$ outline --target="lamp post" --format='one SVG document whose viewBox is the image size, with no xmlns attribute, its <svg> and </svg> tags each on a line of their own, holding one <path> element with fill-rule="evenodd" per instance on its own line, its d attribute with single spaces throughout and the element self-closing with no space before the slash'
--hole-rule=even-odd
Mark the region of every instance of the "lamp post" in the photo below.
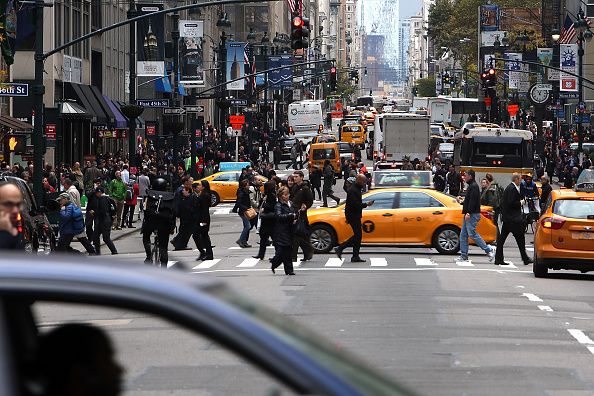
<svg viewBox="0 0 594 396">
<path fill-rule="evenodd" d="M 551 154 L 553 157 L 549 159 L 554 161 L 556 157 L 559 127 L 559 108 L 556 107 L 560 104 L 559 92 L 558 79 L 555 83 L 554 82 L 552 99 L 555 107 L 555 120 L 552 126 L 552 131 Z M 553 44 L 553 57 L 552 61 L 555 66 L 560 68 L 560 55 L 559 48 L 560 32 L 557 27 L 551 31 L 551 37 Z"/>
<path fill-rule="evenodd" d="M 578 68 L 578 103 L 578 108 L 579 112 L 577 133 L 578 131 L 578 147 L 577 152 L 580 163 L 582 162 L 583 142 L 583 133 L 582 118 L 584 113 L 583 90 L 583 72 L 584 40 L 589 42 L 594 35 L 590 30 L 589 26 L 582 9 L 580 8 L 578 12 L 576 21 L 574 21 L 573 26 L 577 33 L 578 45 L 578 59 L 579 63 Z"/>
<path fill-rule="evenodd" d="M 222 85 L 225 81 L 226 77 L 226 43 L 227 37 L 224 29 L 232 27 L 226 12 L 221 13 L 216 25 L 221 30 L 221 34 L 219 44 L 219 77 L 217 83 Z M 219 115 L 219 125 L 221 136 L 226 122 L 226 111 L 229 107 L 229 103 L 226 97 L 227 87 L 221 87 L 217 96 L 219 97 L 218 101 Z"/>
</svg>

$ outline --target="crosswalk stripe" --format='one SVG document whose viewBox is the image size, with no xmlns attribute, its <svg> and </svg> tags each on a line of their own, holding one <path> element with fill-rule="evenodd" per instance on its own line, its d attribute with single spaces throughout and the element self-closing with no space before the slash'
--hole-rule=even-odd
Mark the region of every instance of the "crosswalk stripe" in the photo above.
<svg viewBox="0 0 594 396">
<path fill-rule="evenodd" d="M 325 264 L 325 267 L 341 267 L 344 261 L 344 259 L 340 259 L 335 257 L 330 257 Z"/>
<path fill-rule="evenodd" d="M 438 264 L 432 261 L 434 260 L 427 258 L 414 258 L 414 260 L 417 266 L 437 266 Z"/>
<path fill-rule="evenodd" d="M 207 269 L 212 267 L 222 260 L 220 259 L 215 259 L 211 260 L 206 260 L 204 261 L 200 264 L 194 267 L 193 269 Z"/>
<path fill-rule="evenodd" d="M 373 267 L 384 267 L 388 265 L 387 260 L 384 258 L 370 258 L 370 266 Z"/>
<path fill-rule="evenodd" d="M 169 268 L 178 263 L 178 261 L 171 261 L 171 260 L 167 262 L 167 268 Z"/>
<path fill-rule="evenodd" d="M 474 264 L 469 260 L 465 261 L 456 261 L 457 266 L 464 267 L 474 267 Z"/>
<path fill-rule="evenodd" d="M 230 250 L 238 250 L 242 249 L 241 247 L 237 246 L 233 246 L 228 248 Z"/>
<path fill-rule="evenodd" d="M 213 214 L 217 215 L 228 214 L 229 214 L 232 208 L 219 208 L 221 209 L 216 209 Z"/>
<path fill-rule="evenodd" d="M 293 267 L 295 267 L 296 268 L 301 266 L 302 262 L 302 258 L 298 256 L 297 261 L 293 262 Z"/>
<path fill-rule="evenodd" d="M 508 261 L 504 261 L 507 265 L 504 267 L 509 268 L 517 268 L 517 266 L 512 263 L 514 262 Z"/>
<path fill-rule="evenodd" d="M 254 267 L 257 265 L 260 260 L 255 258 L 247 258 L 243 260 L 243 262 L 236 266 L 240 268 L 245 268 Z"/>
</svg>

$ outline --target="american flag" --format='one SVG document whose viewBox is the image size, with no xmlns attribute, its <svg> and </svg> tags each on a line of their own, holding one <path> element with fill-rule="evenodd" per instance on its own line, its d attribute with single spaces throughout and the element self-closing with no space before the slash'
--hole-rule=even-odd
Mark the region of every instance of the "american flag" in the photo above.
<svg viewBox="0 0 594 396">
<path fill-rule="evenodd" d="M 249 73 L 247 74 L 255 74 L 256 70 L 255 63 L 255 57 L 251 63 L 247 52 L 247 48 L 244 48 L 244 64 L 249 66 Z M 245 77 L 248 82 L 249 85 L 251 82 L 252 90 L 256 90 L 256 76 L 251 76 L 253 77 Z"/>
<path fill-rule="evenodd" d="M 576 32 L 573 25 L 573 22 L 569 15 L 567 14 L 565 19 L 564 24 L 559 41 L 560 44 L 569 44 L 574 43 L 574 42 L 576 38 Z"/>
<path fill-rule="evenodd" d="M 289 11 L 290 15 L 297 13 L 300 15 L 302 15 L 302 10 L 303 12 L 302 5 L 302 0 L 287 0 L 288 5 L 289 7 Z M 297 2 L 299 4 L 299 8 L 297 11 L 296 6 Z"/>
</svg>

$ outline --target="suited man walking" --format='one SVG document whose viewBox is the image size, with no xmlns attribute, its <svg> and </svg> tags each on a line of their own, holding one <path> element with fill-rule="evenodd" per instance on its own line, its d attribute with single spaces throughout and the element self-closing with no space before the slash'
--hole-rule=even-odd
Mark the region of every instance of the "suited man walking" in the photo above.
<svg viewBox="0 0 594 396">
<path fill-rule="evenodd" d="M 524 233 L 525 229 L 524 218 L 522 212 L 522 207 L 525 201 L 521 198 L 520 189 L 520 182 L 521 176 L 517 173 L 512 174 L 512 182 L 508 185 L 504 191 L 502 202 L 502 220 L 503 224 L 498 237 L 495 259 L 495 265 L 505 265 L 503 254 L 503 246 L 508 235 L 512 233 L 517 243 L 524 264 L 527 265 L 533 262 L 527 255 L 525 245 L 525 237 Z"/>
<path fill-rule="evenodd" d="M 365 203 L 362 202 L 362 189 L 366 186 L 367 178 L 364 174 L 358 174 L 355 181 L 350 187 L 347 192 L 347 196 L 345 208 L 345 215 L 347 223 L 350 225 L 353 231 L 353 236 L 341 245 L 335 248 L 335 252 L 340 259 L 344 249 L 352 246 L 353 250 L 351 261 L 355 263 L 360 262 L 364 262 L 367 260 L 360 258 L 359 253 L 362 237 L 361 219 L 362 215 L 362 209 L 372 205 L 375 201 L 371 200 Z"/>
</svg>

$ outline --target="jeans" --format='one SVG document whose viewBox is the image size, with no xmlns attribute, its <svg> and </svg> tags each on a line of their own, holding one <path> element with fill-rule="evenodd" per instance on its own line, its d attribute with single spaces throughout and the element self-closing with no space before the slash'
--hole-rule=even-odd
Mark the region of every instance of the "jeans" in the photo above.
<svg viewBox="0 0 594 396">
<path fill-rule="evenodd" d="M 491 250 L 476 230 L 477 225 L 481 217 L 481 213 L 474 213 L 470 215 L 470 219 L 467 221 L 465 216 L 464 218 L 460 235 L 460 251 L 463 258 L 468 258 L 468 248 L 469 250 L 468 238 L 471 237 L 474 241 L 477 246 L 487 253 L 489 253 Z"/>
<path fill-rule="evenodd" d="M 249 219 L 244 215 L 240 215 L 241 220 L 242 218 L 243 228 L 239 240 L 247 243 L 249 238 L 249 235 L 251 227 L 251 223 Z"/>
</svg>

